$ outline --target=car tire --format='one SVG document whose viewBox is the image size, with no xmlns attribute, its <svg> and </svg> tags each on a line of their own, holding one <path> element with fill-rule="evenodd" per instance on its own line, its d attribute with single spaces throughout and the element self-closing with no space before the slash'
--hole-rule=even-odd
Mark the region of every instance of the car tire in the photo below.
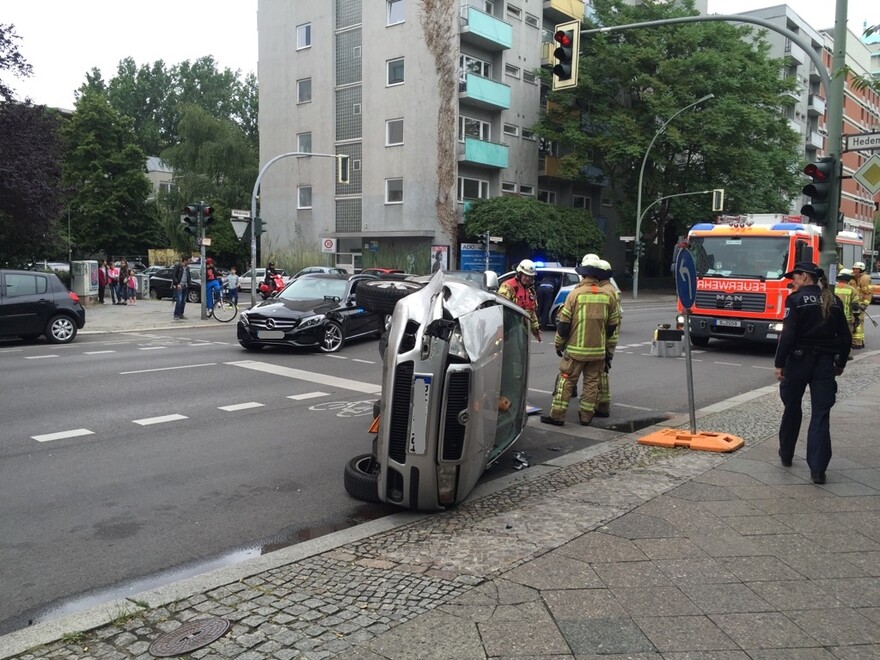
<svg viewBox="0 0 880 660">
<path fill-rule="evenodd" d="M 406 280 L 378 279 L 380 280 L 365 280 L 359 283 L 356 292 L 356 304 L 366 310 L 382 315 L 392 314 L 397 301 L 422 288 L 421 284 Z"/>
<path fill-rule="evenodd" d="M 709 337 L 702 336 L 698 336 L 690 335 L 690 343 L 695 346 L 700 347 L 704 347 L 708 346 L 710 339 Z"/>
<path fill-rule="evenodd" d="M 190 290 L 187 295 L 187 302 L 192 303 L 200 303 L 200 292 L 197 290 Z"/>
<path fill-rule="evenodd" d="M 149 293 L 149 298 L 152 300 L 157 300 L 160 298 L 158 292 L 155 288 L 150 288 Z"/>
<path fill-rule="evenodd" d="M 364 454 L 353 457 L 346 465 L 344 472 L 344 488 L 354 498 L 362 501 L 375 503 L 380 502 L 378 491 L 379 474 L 378 463 L 373 454 Z"/>
<path fill-rule="evenodd" d="M 70 317 L 62 314 L 59 314 L 52 317 L 47 324 L 45 332 L 45 336 L 50 343 L 57 344 L 64 344 L 72 342 L 77 333 L 77 325 Z"/>
<path fill-rule="evenodd" d="M 345 340 L 343 328 L 340 324 L 334 321 L 328 321 L 324 327 L 324 335 L 320 347 L 323 352 L 328 353 L 334 353 L 339 351 L 344 344 Z"/>
</svg>

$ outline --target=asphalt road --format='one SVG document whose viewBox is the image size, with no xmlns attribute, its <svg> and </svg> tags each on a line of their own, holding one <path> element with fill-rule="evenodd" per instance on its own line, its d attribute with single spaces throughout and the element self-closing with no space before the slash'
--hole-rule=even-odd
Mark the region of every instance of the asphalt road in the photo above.
<svg viewBox="0 0 880 660">
<path fill-rule="evenodd" d="M 0 635 L 39 620 L 258 554 L 386 514 L 392 509 L 349 499 L 342 486 L 342 469 L 349 457 L 369 450 L 370 403 L 378 396 L 381 369 L 374 339 L 349 345 L 336 355 L 297 351 L 244 352 L 235 341 L 234 326 L 110 335 L 82 335 L 70 346 L 0 342 L 1 394 L 4 412 L 0 434 L 0 519 L 4 520 L 0 548 Z M 629 304 L 612 375 L 614 403 L 611 418 L 596 422 L 614 429 L 640 425 L 688 408 L 685 360 L 650 356 L 651 335 L 658 323 L 675 321 L 671 305 Z M 697 408 L 772 382 L 772 349 L 715 343 L 692 354 Z M 534 462 L 585 446 L 582 439 L 533 423 L 515 448 L 526 451 Z M 529 402 L 546 408 L 558 363 L 548 331 L 542 344 L 533 343 Z M 512 463 L 505 457 L 486 478 L 509 472 Z M 568 419 L 577 421 L 573 404 Z"/>
</svg>

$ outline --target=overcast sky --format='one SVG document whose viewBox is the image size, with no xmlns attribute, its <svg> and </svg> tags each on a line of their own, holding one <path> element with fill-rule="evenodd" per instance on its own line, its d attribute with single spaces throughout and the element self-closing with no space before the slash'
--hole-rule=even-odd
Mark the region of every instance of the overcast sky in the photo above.
<svg viewBox="0 0 880 660">
<path fill-rule="evenodd" d="M 35 74 L 29 79 L 17 79 L 5 74 L 3 79 L 14 88 L 18 97 L 30 96 L 35 103 L 66 108 L 73 108 L 75 90 L 85 81 L 85 74 L 94 67 L 100 68 L 105 80 L 112 78 L 121 59 L 131 55 L 139 66 L 162 59 L 168 66 L 212 54 L 220 67 L 256 73 L 257 63 L 256 0 L 152 0 L 148 3 L 136 3 L 129 0 L 2 0 L 0 23 L 14 24 L 21 39 L 18 43 L 20 51 L 33 68 Z M 790 0 L 787 4 L 816 29 L 834 26 L 835 1 L 830 0 Z M 871 24 L 880 23 L 880 11 L 877 0 L 848 0 L 850 29 L 860 35 L 864 19 Z M 765 0 L 708 0 L 709 13 L 734 13 L 779 4 Z"/>
</svg>

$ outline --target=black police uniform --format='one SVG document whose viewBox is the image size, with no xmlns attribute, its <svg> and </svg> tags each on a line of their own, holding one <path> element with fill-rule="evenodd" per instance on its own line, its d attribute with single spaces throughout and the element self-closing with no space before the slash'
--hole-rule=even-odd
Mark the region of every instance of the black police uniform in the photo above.
<svg viewBox="0 0 880 660">
<path fill-rule="evenodd" d="M 835 379 L 835 367 L 842 369 L 846 366 L 851 344 L 851 335 L 840 299 L 835 295 L 828 319 L 822 317 L 821 288 L 817 285 L 807 285 L 787 297 L 783 326 L 775 357 L 775 367 L 783 369 L 783 379 L 780 384 L 780 395 L 784 405 L 784 411 L 779 430 L 780 458 L 784 464 L 790 465 L 802 422 L 802 397 L 809 384 L 812 410 L 807 436 L 806 459 L 814 480 L 820 483 L 824 482 L 824 473 L 831 459 L 830 410 L 834 404 L 837 387 Z"/>
</svg>

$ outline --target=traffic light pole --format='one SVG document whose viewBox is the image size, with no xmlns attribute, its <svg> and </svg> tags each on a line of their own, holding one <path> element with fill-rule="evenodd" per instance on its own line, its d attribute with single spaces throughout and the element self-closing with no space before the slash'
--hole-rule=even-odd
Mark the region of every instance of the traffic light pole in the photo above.
<svg viewBox="0 0 880 660">
<path fill-rule="evenodd" d="M 259 172 L 253 188 L 251 202 L 251 308 L 256 304 L 256 297 L 257 283 L 256 279 L 257 261 L 257 236 L 255 231 L 255 220 L 257 217 L 257 201 L 259 194 L 261 181 L 269 167 L 278 161 L 285 158 L 298 156 L 305 157 L 327 157 L 336 159 L 338 163 L 341 158 L 348 158 L 348 155 L 305 152 L 295 151 L 277 155 L 265 163 Z"/>
</svg>

